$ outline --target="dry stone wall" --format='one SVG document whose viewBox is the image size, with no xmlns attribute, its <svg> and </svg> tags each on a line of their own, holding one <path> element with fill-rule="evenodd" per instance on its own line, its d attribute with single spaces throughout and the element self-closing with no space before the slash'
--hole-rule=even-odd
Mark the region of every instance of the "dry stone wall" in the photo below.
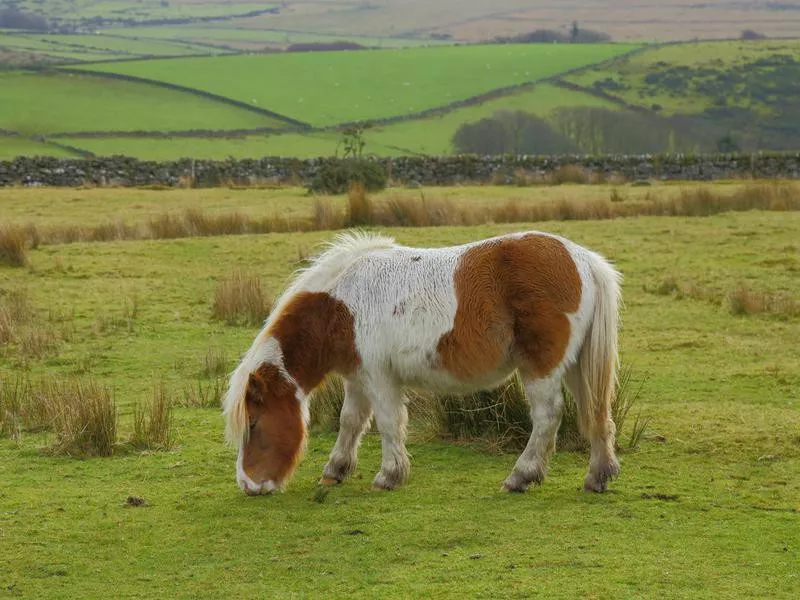
<svg viewBox="0 0 800 600">
<path fill-rule="evenodd" d="M 577 165 L 590 174 L 618 175 L 630 181 L 645 180 L 703 181 L 743 178 L 768 179 L 800 179 L 800 152 L 794 153 L 739 155 L 701 155 L 615 156 L 594 157 L 488 156 L 408 157 L 371 159 L 383 164 L 394 185 L 431 186 L 470 183 L 512 184 L 520 179 L 520 174 L 545 176 L 567 165 Z M 277 157 L 217 161 L 184 159 L 172 161 L 143 161 L 126 157 L 114 157 L 83 159 L 61 159 L 45 157 L 23 157 L 8 161 L 0 161 L 0 186 L 78 186 L 87 185 L 110 186 L 180 186 L 211 187 L 221 185 L 266 183 L 308 185 L 320 168 L 326 163 L 344 159 L 324 158 L 302 160 Z"/>
</svg>

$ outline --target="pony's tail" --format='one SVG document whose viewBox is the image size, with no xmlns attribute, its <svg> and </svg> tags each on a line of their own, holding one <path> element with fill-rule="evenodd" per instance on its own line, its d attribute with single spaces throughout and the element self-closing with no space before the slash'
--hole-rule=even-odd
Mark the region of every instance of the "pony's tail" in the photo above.
<svg viewBox="0 0 800 600">
<path fill-rule="evenodd" d="M 612 405 L 617 385 L 619 305 L 621 300 L 620 284 L 622 276 L 602 257 L 594 253 L 590 253 L 589 267 L 596 289 L 592 320 L 579 356 L 581 395 L 583 401 L 579 403 L 580 420 L 584 434 L 591 439 L 606 439 L 614 448 L 615 425 L 612 418 Z"/>
</svg>

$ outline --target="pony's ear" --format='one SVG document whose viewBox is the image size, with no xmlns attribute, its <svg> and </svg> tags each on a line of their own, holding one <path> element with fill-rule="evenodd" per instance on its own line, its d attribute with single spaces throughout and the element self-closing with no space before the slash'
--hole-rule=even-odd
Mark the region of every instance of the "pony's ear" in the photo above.
<svg viewBox="0 0 800 600">
<path fill-rule="evenodd" d="M 267 389 L 266 382 L 260 373 L 258 371 L 249 374 L 246 398 L 248 402 L 257 405 L 262 405 Z"/>
</svg>

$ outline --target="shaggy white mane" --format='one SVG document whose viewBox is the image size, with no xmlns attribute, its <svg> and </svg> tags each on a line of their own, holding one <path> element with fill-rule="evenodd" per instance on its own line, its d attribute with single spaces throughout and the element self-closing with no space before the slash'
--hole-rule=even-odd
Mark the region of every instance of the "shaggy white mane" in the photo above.
<svg viewBox="0 0 800 600">
<path fill-rule="evenodd" d="M 327 291 L 341 274 L 353 261 L 371 250 L 390 248 L 395 245 L 395 240 L 389 237 L 357 231 L 338 234 L 333 240 L 325 244 L 326 249 L 312 260 L 310 265 L 294 272 L 292 281 L 275 303 L 262 329 L 230 378 L 227 392 L 222 404 L 226 425 L 225 438 L 228 443 L 240 446 L 246 442 L 249 430 L 247 420 L 245 395 L 250 373 L 255 372 L 262 363 L 269 361 L 282 367 L 282 356 L 277 343 L 270 343 L 267 332 L 294 296 L 301 291 Z"/>
</svg>

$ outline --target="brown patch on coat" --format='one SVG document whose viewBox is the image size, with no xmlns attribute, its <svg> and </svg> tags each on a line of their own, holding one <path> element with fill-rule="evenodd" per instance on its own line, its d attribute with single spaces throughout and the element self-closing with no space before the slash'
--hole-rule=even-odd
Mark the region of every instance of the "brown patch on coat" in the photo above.
<svg viewBox="0 0 800 600">
<path fill-rule="evenodd" d="M 326 293 L 314 292 L 300 292 L 290 301 L 269 331 L 280 343 L 285 367 L 307 394 L 314 389 L 331 370 L 346 374 L 353 371 L 360 363 L 355 341 L 354 319 L 346 304 Z"/>
<path fill-rule="evenodd" d="M 245 399 L 250 430 L 248 440 L 243 449 L 243 469 L 252 480 L 259 483 L 270 480 L 279 484 L 289 477 L 294 470 L 301 456 L 305 438 L 305 427 L 294 385 L 288 381 L 276 366 L 264 362 L 256 372 L 250 374 Z"/>
<path fill-rule="evenodd" d="M 532 234 L 519 239 L 505 239 L 476 246 L 466 251 L 460 260 L 454 276 L 457 306 L 453 329 L 441 338 L 437 348 L 442 366 L 462 380 L 474 379 L 498 369 L 511 360 L 527 374 L 542 376 L 553 370 L 563 359 L 570 337 L 570 325 L 567 315 L 578 310 L 581 296 L 581 278 L 569 253 L 559 240 L 548 236 Z"/>
</svg>

